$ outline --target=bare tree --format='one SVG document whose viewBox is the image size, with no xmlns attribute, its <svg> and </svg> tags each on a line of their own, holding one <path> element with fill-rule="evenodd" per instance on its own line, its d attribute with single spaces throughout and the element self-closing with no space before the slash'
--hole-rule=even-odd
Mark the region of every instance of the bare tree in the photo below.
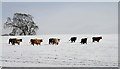
<svg viewBox="0 0 120 69">
<path fill-rule="evenodd" d="M 4 28 L 12 27 L 10 28 L 12 28 L 12 32 L 8 34 L 11 35 L 36 35 L 36 29 L 38 29 L 38 27 L 33 20 L 33 16 L 32 16 L 29 14 L 15 13 L 12 20 L 10 19 L 12 18 L 8 17 L 6 22 L 4 24 Z"/>
</svg>

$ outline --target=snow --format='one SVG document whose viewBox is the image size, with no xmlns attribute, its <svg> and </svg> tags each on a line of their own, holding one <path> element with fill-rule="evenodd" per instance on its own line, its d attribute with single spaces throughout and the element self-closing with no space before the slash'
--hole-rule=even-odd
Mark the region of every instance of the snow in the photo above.
<svg viewBox="0 0 120 69">
<path fill-rule="evenodd" d="M 103 37 L 98 44 L 98 42 L 92 42 L 92 37 L 96 35 L 97 34 L 53 34 L 55 35 L 51 34 L 53 35 L 45 35 L 27 36 L 15 36 L 15 37 L 23 39 L 20 45 L 14 45 L 8 44 L 9 38 L 13 38 L 13 36 L 2 36 L 2 56 L 0 56 L 3 59 L 0 59 L 0 64 L 2 61 L 2 66 L 7 67 L 118 67 L 118 35 L 116 34 L 101 34 L 99 35 Z M 49 38 L 52 38 L 50 37 L 60 38 L 60 42 L 59 45 L 49 45 L 48 42 Z M 38 38 L 43 39 L 43 43 L 42 41 L 41 45 L 34 45 L 34 46 L 30 44 L 30 39 L 32 38 Z M 86 44 L 80 44 L 81 38 L 84 38 L 82 37 L 87 37 L 88 39 L 88 43 Z M 71 43 L 69 40 L 72 36 L 76 36 L 77 37 L 77 41 L 75 43 Z"/>
</svg>

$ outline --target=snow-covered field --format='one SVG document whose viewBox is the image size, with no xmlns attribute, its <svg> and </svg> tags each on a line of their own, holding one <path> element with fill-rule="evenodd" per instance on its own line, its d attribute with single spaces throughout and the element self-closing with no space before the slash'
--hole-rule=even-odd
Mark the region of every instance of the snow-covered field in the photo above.
<svg viewBox="0 0 120 69">
<path fill-rule="evenodd" d="M 99 43 L 97 42 L 93 43 L 92 41 L 92 37 L 97 35 L 87 34 L 57 34 L 55 35 L 46 35 L 28 36 L 15 36 L 18 38 L 22 38 L 23 40 L 23 42 L 19 45 L 14 45 L 8 44 L 8 42 L 9 38 L 13 38 L 13 36 L 2 36 L 2 56 L 0 56 L 2 58 L 0 61 L 1 62 L 3 62 L 2 66 L 8 67 L 117 67 L 118 65 L 118 35 L 116 34 L 101 34 L 100 36 L 104 37 L 103 38 Z M 42 44 L 37 46 L 38 45 L 33 46 L 29 43 L 31 38 L 42 38 L 43 40 Z M 48 43 L 48 39 L 52 37 L 60 38 L 61 39 L 59 45 L 49 45 Z M 87 37 L 88 39 L 88 44 L 85 44 L 81 45 L 80 43 L 80 39 L 83 37 Z M 72 37 L 73 36 L 77 36 L 77 41 L 74 43 L 69 42 L 70 37 Z"/>
</svg>

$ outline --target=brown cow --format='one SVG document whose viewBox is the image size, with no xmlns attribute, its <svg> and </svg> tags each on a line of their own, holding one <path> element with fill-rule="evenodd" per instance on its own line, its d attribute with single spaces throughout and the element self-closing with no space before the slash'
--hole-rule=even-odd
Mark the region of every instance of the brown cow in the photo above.
<svg viewBox="0 0 120 69">
<path fill-rule="evenodd" d="M 54 44 L 58 45 L 60 41 L 60 39 L 54 38 L 50 38 L 49 40 L 49 44 Z"/>
<path fill-rule="evenodd" d="M 94 43 L 96 40 L 98 43 L 101 38 L 102 40 L 102 37 L 94 37 L 92 38 Z"/>
<path fill-rule="evenodd" d="M 44 41 L 41 39 L 31 39 L 30 41 L 33 46 L 34 46 L 34 44 L 38 45 L 42 44 L 40 43 Z"/>
<path fill-rule="evenodd" d="M 9 44 L 12 43 L 10 44 L 15 45 L 16 42 L 19 46 L 21 41 L 22 43 L 22 39 L 12 38 L 9 39 Z"/>
</svg>

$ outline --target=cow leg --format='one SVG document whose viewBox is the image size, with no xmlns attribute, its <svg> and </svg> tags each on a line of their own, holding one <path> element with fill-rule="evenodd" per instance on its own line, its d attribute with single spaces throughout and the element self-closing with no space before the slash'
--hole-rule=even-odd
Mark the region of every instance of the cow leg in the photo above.
<svg viewBox="0 0 120 69">
<path fill-rule="evenodd" d="M 81 43 L 82 45 L 82 42 Z"/>
<path fill-rule="evenodd" d="M 34 43 L 32 42 L 31 43 L 34 47 Z"/>
<path fill-rule="evenodd" d="M 9 42 L 9 45 L 11 43 L 12 45 L 12 42 Z"/>
<path fill-rule="evenodd" d="M 81 44 L 83 43 L 81 42 L 80 42 Z"/>
<path fill-rule="evenodd" d="M 51 41 L 50 44 L 53 44 Z"/>
<path fill-rule="evenodd" d="M 51 43 L 54 45 L 54 42 Z"/>
<path fill-rule="evenodd" d="M 14 45 L 13 42 L 12 45 Z"/>
<path fill-rule="evenodd" d="M 19 45 L 20 45 L 19 41 L 18 44 Z"/>
<path fill-rule="evenodd" d="M 10 40 L 9 43 L 10 45 Z"/>
<path fill-rule="evenodd" d="M 14 43 L 11 44 L 14 45 Z"/>
<path fill-rule="evenodd" d="M 20 45 L 19 42 L 18 45 Z"/>
<path fill-rule="evenodd" d="M 49 43 L 50 44 L 51 44 L 50 40 Z"/>
<path fill-rule="evenodd" d="M 14 45 L 14 42 L 11 42 L 12 45 Z"/>
</svg>

